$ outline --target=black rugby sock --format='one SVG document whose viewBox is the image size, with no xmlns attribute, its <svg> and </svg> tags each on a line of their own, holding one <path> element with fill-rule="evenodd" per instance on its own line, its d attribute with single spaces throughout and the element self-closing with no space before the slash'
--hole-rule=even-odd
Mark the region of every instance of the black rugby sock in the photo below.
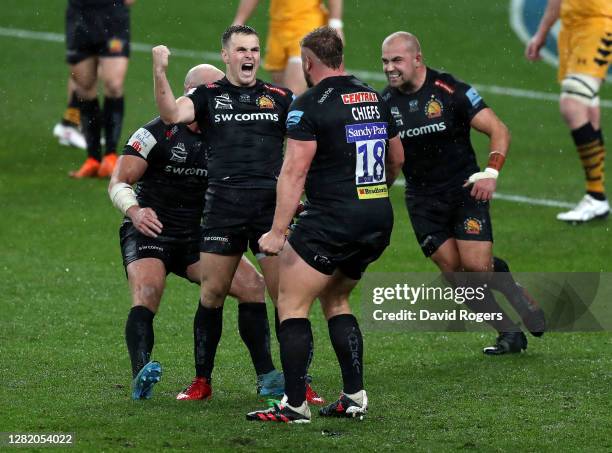
<svg viewBox="0 0 612 453">
<path fill-rule="evenodd" d="M 134 378 L 149 360 L 154 344 L 154 336 L 153 321 L 155 314 L 147 308 L 143 306 L 134 306 L 129 312 L 125 328 L 125 336 L 128 350 L 131 362 L 133 378 Z"/>
<path fill-rule="evenodd" d="M 87 150 L 88 156 L 99 161 L 101 160 L 100 136 L 101 132 L 101 116 L 99 104 L 97 98 L 90 100 L 81 100 L 80 104 L 81 112 L 81 123 L 87 146 Z"/>
<path fill-rule="evenodd" d="M 275 332 L 277 340 L 280 344 L 280 338 L 279 334 L 280 326 L 280 320 L 277 307 L 276 309 L 275 307 Z"/>
<path fill-rule="evenodd" d="M 215 308 L 207 308 L 198 303 L 198 308 L 194 317 L 193 331 L 194 333 L 194 352 L 196 377 L 205 377 L 210 381 L 214 365 L 214 361 L 218 344 L 219 344 L 222 332 L 222 323 L 223 307 Z"/>
<path fill-rule="evenodd" d="M 275 368 L 271 358 L 270 345 L 270 333 L 266 307 L 265 303 L 248 302 L 238 303 L 238 325 L 240 336 L 248 349 L 257 375 L 265 374 L 271 371 Z"/>
<path fill-rule="evenodd" d="M 115 98 L 105 97 L 103 114 L 106 146 L 106 154 L 116 152 L 118 142 L 120 138 L 124 113 L 124 97 Z"/>
<path fill-rule="evenodd" d="M 279 330 L 281 358 L 285 380 L 285 394 L 288 399 L 288 404 L 294 407 L 300 407 L 305 400 L 307 363 L 313 340 L 310 321 L 306 318 L 291 318 L 282 322 Z"/>
<path fill-rule="evenodd" d="M 522 288 L 517 283 L 510 272 L 509 265 L 502 259 L 494 256 L 493 261 L 494 273 L 490 283 L 490 287 L 502 293 L 517 312 L 523 316 L 527 314 L 530 310 L 530 307 L 526 298 L 524 297 Z"/>
<path fill-rule="evenodd" d="M 363 341 L 361 332 L 356 318 L 351 314 L 343 314 L 332 317 L 328 321 L 328 326 L 330 338 L 336 354 L 341 370 L 343 382 L 343 392 L 349 394 L 357 393 L 363 389 Z"/>
<path fill-rule="evenodd" d="M 515 332 L 520 331 L 520 327 L 515 323 L 512 320 L 499 305 L 490 289 L 484 289 L 484 300 L 478 300 L 470 298 L 466 298 L 464 304 L 474 312 L 476 313 L 491 314 L 490 319 L 485 321 L 494 328 L 498 333 L 505 332 Z M 500 315 L 501 319 L 498 319 L 498 314 Z M 479 288 L 474 287 L 475 291 Z"/>
</svg>

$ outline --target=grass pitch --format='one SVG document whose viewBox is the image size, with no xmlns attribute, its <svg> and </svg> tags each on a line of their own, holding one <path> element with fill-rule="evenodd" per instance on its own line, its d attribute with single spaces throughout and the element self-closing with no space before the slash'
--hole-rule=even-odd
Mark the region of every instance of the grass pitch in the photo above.
<svg viewBox="0 0 612 453">
<path fill-rule="evenodd" d="M 246 349 L 237 335 L 235 302 L 226 303 L 224 333 L 217 359 L 212 402 L 177 402 L 173 397 L 193 378 L 191 322 L 198 298 L 198 287 L 170 276 L 156 326 L 155 358 L 164 364 L 164 376 L 150 402 L 132 402 L 129 395 L 130 369 L 122 332 L 130 302 L 118 246 L 119 213 L 109 204 L 105 181 L 73 181 L 65 176 L 83 160 L 83 152 L 61 148 L 50 134 L 65 105 L 66 70 L 61 42 L 1 36 L 0 92 L 2 140 L 0 147 L 0 221 L 2 288 L 0 299 L 0 432 L 74 432 L 78 451 L 137 449 L 236 450 L 272 449 L 327 450 L 568 450 L 611 451 L 612 336 L 608 333 L 584 334 L 548 334 L 532 341 L 526 354 L 498 358 L 484 357 L 479 349 L 493 340 L 494 333 L 432 334 L 364 332 L 367 388 L 372 410 L 364 422 L 318 419 L 308 426 L 261 425 L 244 421 L 244 412 L 260 407 L 255 395 L 255 378 Z M 461 0 L 432 2 L 359 0 L 345 3 L 348 68 L 379 72 L 380 42 L 389 33 L 403 28 L 420 36 L 428 64 L 446 70 L 471 83 L 555 92 L 555 69 L 548 66 L 527 64 L 522 57 L 523 46 L 510 29 L 506 2 Z M 582 177 L 578 159 L 553 102 L 481 93 L 513 131 L 513 146 L 499 184 L 499 192 L 576 202 L 582 194 Z M 558 209 L 496 200 L 492 207 L 497 255 L 505 258 L 514 271 L 528 272 L 579 271 L 610 272 L 610 220 L 572 228 L 553 219 Z M 232 19 L 237 2 L 139 0 L 132 12 L 133 42 L 215 52 L 219 47 L 219 35 Z M 0 28 L 62 33 L 65 2 L 44 0 L 3 0 Z M 127 110 L 122 141 L 155 115 L 149 54 L 134 50 L 126 85 Z M 392 193 L 397 218 L 392 245 L 371 271 L 433 271 L 433 266 L 422 257 L 409 226 L 399 186 Z M 316 351 L 312 370 L 318 392 L 331 401 L 340 390 L 340 375 L 319 308 L 312 311 Z M 201 61 L 198 57 L 172 57 L 169 75 L 178 94 L 185 70 Z M 267 0 L 252 22 L 265 36 Z M 481 160 L 486 158 L 486 141 L 474 137 Z M 610 126 L 611 109 L 604 109 L 604 131 Z M 602 98 L 612 98 L 610 87 L 603 87 Z"/>
</svg>

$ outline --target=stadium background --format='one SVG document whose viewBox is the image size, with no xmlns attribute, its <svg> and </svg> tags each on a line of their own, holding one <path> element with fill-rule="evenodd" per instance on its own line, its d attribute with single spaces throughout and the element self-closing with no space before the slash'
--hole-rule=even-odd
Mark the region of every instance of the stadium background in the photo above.
<svg viewBox="0 0 612 453">
<path fill-rule="evenodd" d="M 0 137 L 0 264 L 2 272 L 0 302 L 0 432 L 75 432 L 78 449 L 244 449 L 265 448 L 385 449 L 572 450 L 590 448 L 607 452 L 612 448 L 611 433 L 612 336 L 608 334 L 548 334 L 541 340 L 531 339 L 527 354 L 495 358 L 482 356 L 480 348 L 493 340 L 494 333 L 428 334 L 366 332 L 366 383 L 372 410 L 365 423 L 314 418 L 312 425 L 303 427 L 265 426 L 244 422 L 244 412 L 258 407 L 249 357 L 237 334 L 235 304 L 228 300 L 214 380 L 214 399 L 208 403 L 178 403 L 173 396 L 192 379 L 192 318 L 198 298 L 198 288 L 171 276 L 156 324 L 155 357 L 166 369 L 152 401 L 135 403 L 129 399 L 129 363 L 122 333 L 130 301 L 117 243 L 120 216 L 107 199 L 105 180 L 72 181 L 65 175 L 82 161 L 83 152 L 60 147 L 50 134 L 64 107 L 66 71 L 62 38 L 65 4 L 63 0 L 3 0 L 0 18 Z M 582 197 L 582 173 L 569 136 L 557 115 L 555 69 L 547 64 L 528 64 L 523 57 L 523 45 L 510 27 L 509 2 L 497 0 L 444 0 L 436 2 L 355 0 L 345 2 L 346 64 L 381 89 L 380 42 L 389 32 L 404 28 L 420 37 L 427 63 L 477 85 L 485 99 L 509 126 L 513 135 L 511 153 L 499 183 L 499 193 L 531 202 L 496 200 L 492 208 L 497 254 L 505 258 L 516 272 L 579 271 L 610 272 L 610 220 L 572 228 L 555 220 L 555 213 Z M 231 21 L 238 1 L 184 0 L 138 0 L 132 11 L 133 52 L 126 84 L 127 113 L 122 137 L 155 116 L 148 46 L 163 43 L 176 50 L 168 70 L 176 93 L 180 92 L 185 71 L 204 59 L 218 65 L 219 35 Z M 372 271 L 433 271 L 432 265 L 421 256 L 406 217 L 399 186 L 392 190 L 397 222 L 391 246 Z M 312 312 L 316 348 L 313 369 L 317 390 L 328 399 L 335 399 L 341 379 L 318 306 Z M 251 22 L 265 37 L 267 0 Z M 604 102 L 604 132 L 612 130 L 610 101 Z M 486 157 L 486 141 L 474 137 L 481 162 Z M 603 87 L 602 98 L 612 99 L 611 87 Z"/>
</svg>

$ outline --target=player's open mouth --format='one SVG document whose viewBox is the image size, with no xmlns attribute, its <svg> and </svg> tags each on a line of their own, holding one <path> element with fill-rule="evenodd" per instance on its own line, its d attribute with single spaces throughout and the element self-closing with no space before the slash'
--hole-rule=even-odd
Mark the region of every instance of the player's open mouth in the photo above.
<svg viewBox="0 0 612 453">
<path fill-rule="evenodd" d="M 251 75 L 253 71 L 254 67 L 255 66 L 251 63 L 246 63 L 241 66 L 241 68 L 242 72 L 248 74 L 246 75 Z"/>
<path fill-rule="evenodd" d="M 388 72 L 387 75 L 388 80 L 391 81 L 395 81 L 400 79 L 401 74 L 398 72 Z"/>
</svg>

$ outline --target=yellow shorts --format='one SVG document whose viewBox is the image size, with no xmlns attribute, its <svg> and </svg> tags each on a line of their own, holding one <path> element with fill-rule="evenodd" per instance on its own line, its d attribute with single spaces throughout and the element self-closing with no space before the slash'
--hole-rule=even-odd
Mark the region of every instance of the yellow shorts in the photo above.
<svg viewBox="0 0 612 453">
<path fill-rule="evenodd" d="M 558 78 L 560 82 L 569 74 L 584 74 L 601 79 L 605 78 L 609 66 L 612 61 L 612 18 L 600 17 L 577 19 L 571 21 L 563 21 L 558 38 L 559 63 Z"/>
<path fill-rule="evenodd" d="M 271 21 L 267 38 L 266 51 L 264 62 L 264 68 L 268 71 L 283 71 L 287 65 L 288 60 L 292 57 L 300 57 L 301 53 L 300 40 L 311 31 L 327 23 L 327 17 L 324 11 L 307 18 L 303 18 L 289 22 L 277 22 Z"/>
</svg>

